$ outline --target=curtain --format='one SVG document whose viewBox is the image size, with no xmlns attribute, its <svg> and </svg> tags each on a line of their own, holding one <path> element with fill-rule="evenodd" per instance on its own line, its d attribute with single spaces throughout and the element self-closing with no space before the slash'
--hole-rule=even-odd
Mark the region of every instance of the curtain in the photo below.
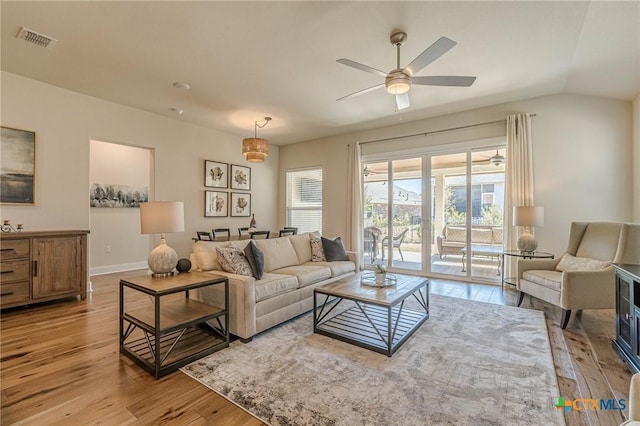
<svg viewBox="0 0 640 426">
<path fill-rule="evenodd" d="M 349 182 L 346 221 L 347 225 L 348 247 L 357 254 L 358 263 L 357 268 L 362 270 L 363 224 L 363 219 L 362 176 L 361 153 L 360 142 L 356 142 L 348 145 L 348 177 L 347 182 Z"/>
<path fill-rule="evenodd" d="M 506 122 L 506 140 L 507 144 L 506 167 L 505 209 L 504 222 L 505 250 L 515 250 L 518 235 L 513 226 L 513 206 L 534 206 L 534 192 L 532 146 L 531 114 L 525 113 L 517 113 L 508 116 Z M 508 271 L 515 271 L 512 265 L 504 264 Z"/>
</svg>

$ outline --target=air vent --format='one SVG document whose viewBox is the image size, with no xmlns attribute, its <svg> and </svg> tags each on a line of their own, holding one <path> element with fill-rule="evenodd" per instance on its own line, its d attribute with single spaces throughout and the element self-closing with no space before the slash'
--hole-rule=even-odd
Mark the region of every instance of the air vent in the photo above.
<svg viewBox="0 0 640 426">
<path fill-rule="evenodd" d="M 22 27 L 16 37 L 25 41 L 42 47 L 51 48 L 56 44 L 58 40 L 54 38 L 45 35 L 31 30 L 24 27 Z"/>
</svg>

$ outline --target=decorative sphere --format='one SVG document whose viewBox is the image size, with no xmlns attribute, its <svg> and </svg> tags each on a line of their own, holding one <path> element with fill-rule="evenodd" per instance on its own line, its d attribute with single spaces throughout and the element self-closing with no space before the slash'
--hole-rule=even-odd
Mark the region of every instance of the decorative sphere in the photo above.
<svg viewBox="0 0 640 426">
<path fill-rule="evenodd" d="M 183 259 L 179 259 L 176 268 L 179 272 L 187 272 L 190 270 L 192 265 L 189 259 L 185 258 L 181 258 Z"/>
</svg>

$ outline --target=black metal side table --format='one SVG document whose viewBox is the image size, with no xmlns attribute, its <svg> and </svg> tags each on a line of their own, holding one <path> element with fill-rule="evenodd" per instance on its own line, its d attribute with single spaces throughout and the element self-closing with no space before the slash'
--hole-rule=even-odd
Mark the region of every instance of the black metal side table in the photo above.
<svg viewBox="0 0 640 426">
<path fill-rule="evenodd" d="M 506 250 L 502 252 L 501 284 L 503 289 L 505 283 L 510 285 L 517 286 L 517 277 L 505 277 L 505 256 L 516 257 L 526 259 L 554 259 L 554 255 L 553 253 L 538 251 L 529 252 L 525 252 L 517 250 Z"/>
</svg>

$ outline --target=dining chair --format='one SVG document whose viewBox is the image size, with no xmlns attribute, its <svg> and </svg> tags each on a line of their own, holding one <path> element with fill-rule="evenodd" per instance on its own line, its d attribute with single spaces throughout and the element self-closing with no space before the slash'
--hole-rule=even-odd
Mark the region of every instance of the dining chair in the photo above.
<svg viewBox="0 0 640 426">
<path fill-rule="evenodd" d="M 268 239 L 270 234 L 270 231 L 266 230 L 268 231 L 256 231 L 251 233 L 251 239 L 263 238 Z"/>
<path fill-rule="evenodd" d="M 213 238 L 212 234 L 206 231 L 197 231 L 197 239 L 199 240 L 212 241 L 213 239 Z"/>
<path fill-rule="evenodd" d="M 242 237 L 244 235 L 249 235 L 249 231 L 248 233 L 249 227 L 239 227 L 238 229 L 239 237 Z"/>
<path fill-rule="evenodd" d="M 279 231 L 279 237 L 287 236 L 292 235 L 296 235 L 296 231 L 294 229 L 290 229 L 284 228 Z"/>
<path fill-rule="evenodd" d="M 212 233 L 213 237 L 214 240 L 219 237 L 221 238 L 226 236 L 226 241 L 230 241 L 231 236 L 230 232 L 230 228 L 215 228 L 217 229 L 212 229 Z"/>
</svg>

